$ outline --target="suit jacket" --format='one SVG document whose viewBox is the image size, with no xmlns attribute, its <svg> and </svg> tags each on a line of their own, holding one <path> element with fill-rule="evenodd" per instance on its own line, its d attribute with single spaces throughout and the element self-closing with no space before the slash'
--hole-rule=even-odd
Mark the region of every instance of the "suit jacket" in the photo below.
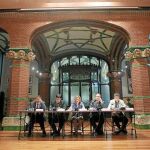
<svg viewBox="0 0 150 150">
<path fill-rule="evenodd" d="M 43 101 L 39 103 L 39 109 L 41 109 L 46 110 L 46 106 L 44 102 Z M 32 103 L 31 101 L 30 108 L 32 108 L 36 109 L 36 102 L 34 100 Z"/>
<path fill-rule="evenodd" d="M 97 100 L 92 100 L 90 104 L 90 108 L 95 108 L 97 110 L 101 110 L 103 107 L 103 103 L 99 102 L 95 101 Z"/>
<path fill-rule="evenodd" d="M 61 108 L 66 109 L 66 106 L 62 101 L 59 103 L 54 102 L 52 105 L 49 106 L 56 109 L 58 108 Z"/>
<path fill-rule="evenodd" d="M 99 111 L 97 112 L 91 112 L 89 115 L 90 117 L 97 116 L 101 115 L 101 110 L 103 107 L 103 101 L 102 103 L 100 102 L 95 101 L 97 100 L 92 100 L 90 104 L 90 108 L 94 108 L 94 109 Z"/>
<path fill-rule="evenodd" d="M 113 109 L 117 108 L 120 109 L 122 107 L 127 107 L 123 100 L 119 99 L 118 103 L 118 107 L 116 107 L 116 103 L 115 99 L 111 100 L 110 101 L 110 102 L 108 106 L 109 109 Z"/>
</svg>

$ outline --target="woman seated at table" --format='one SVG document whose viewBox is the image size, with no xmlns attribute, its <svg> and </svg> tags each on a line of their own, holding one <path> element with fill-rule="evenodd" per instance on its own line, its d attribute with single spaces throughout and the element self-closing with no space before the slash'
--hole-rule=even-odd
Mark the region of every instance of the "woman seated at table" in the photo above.
<svg viewBox="0 0 150 150">
<path fill-rule="evenodd" d="M 83 121 L 83 116 L 82 112 L 78 111 L 81 110 L 85 110 L 85 106 L 84 105 L 82 101 L 81 103 L 81 97 L 80 96 L 76 96 L 74 99 L 74 101 L 71 105 L 69 109 L 69 110 L 74 111 L 76 112 L 73 112 L 72 117 L 71 119 L 75 134 L 77 135 L 80 130 L 81 132 L 81 128 Z"/>
</svg>

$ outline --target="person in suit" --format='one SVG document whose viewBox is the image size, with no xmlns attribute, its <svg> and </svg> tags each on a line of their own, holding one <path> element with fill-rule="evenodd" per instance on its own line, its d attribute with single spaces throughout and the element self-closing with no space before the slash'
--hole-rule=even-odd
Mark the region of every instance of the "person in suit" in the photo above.
<svg viewBox="0 0 150 150">
<path fill-rule="evenodd" d="M 115 93 L 114 95 L 114 99 L 111 100 L 108 106 L 109 109 L 113 110 L 112 115 L 112 121 L 113 125 L 115 122 L 115 124 L 118 128 L 119 129 L 112 134 L 119 134 L 121 132 L 125 134 L 127 134 L 126 125 L 127 127 L 128 119 L 125 112 L 125 108 L 127 107 L 123 100 L 120 99 L 120 97 L 119 93 Z M 122 110 L 120 111 L 114 111 L 116 110 Z M 123 125 L 120 125 L 120 121 L 121 123 Z"/>
<path fill-rule="evenodd" d="M 73 128 L 74 128 L 75 135 L 79 134 L 77 133 L 80 132 L 81 132 L 81 128 L 83 121 L 83 115 L 80 111 L 79 113 L 79 110 L 83 109 L 84 111 L 85 107 L 82 101 L 81 102 L 81 97 L 80 96 L 76 96 L 74 99 L 74 101 L 71 105 L 69 109 L 69 110 L 73 111 L 77 111 L 72 114 L 72 120 L 71 118 Z"/>
<path fill-rule="evenodd" d="M 103 109 L 103 101 L 100 94 L 98 93 L 97 93 L 94 101 L 93 99 L 90 104 L 90 108 L 88 108 L 96 111 L 98 112 L 94 112 L 90 113 L 90 122 L 93 128 L 97 135 L 102 135 L 103 133 L 103 129 L 104 117 L 102 112 L 101 111 L 102 107 Z M 97 123 L 99 124 L 96 124 Z"/>
<path fill-rule="evenodd" d="M 57 111 L 59 109 L 64 109 L 64 110 L 66 109 L 66 105 L 63 103 L 61 94 L 57 94 L 56 97 L 55 101 L 52 105 L 51 103 L 49 110 L 52 111 L 52 112 L 53 113 L 49 113 L 48 119 L 49 123 L 52 128 L 53 132 L 50 134 L 53 136 L 58 136 L 60 135 L 60 131 L 61 131 L 64 125 L 65 121 L 65 117 L 64 113 L 57 112 L 53 112 L 54 111 Z M 56 127 L 55 123 L 59 123 L 59 125 L 58 130 Z"/>
<path fill-rule="evenodd" d="M 30 120 L 29 122 L 29 126 L 28 137 L 30 137 L 32 133 L 33 129 L 34 123 L 39 123 L 42 131 L 43 132 L 42 136 L 45 137 L 46 135 L 46 133 L 44 125 L 45 118 L 44 117 L 44 111 L 46 110 L 46 106 L 44 102 L 44 100 L 43 102 L 40 96 L 38 96 L 33 100 L 34 101 L 30 103 L 30 109 L 34 110 L 35 112 L 36 113 L 29 113 Z M 36 108 L 37 109 L 43 109 L 43 112 L 36 112 Z"/>
</svg>

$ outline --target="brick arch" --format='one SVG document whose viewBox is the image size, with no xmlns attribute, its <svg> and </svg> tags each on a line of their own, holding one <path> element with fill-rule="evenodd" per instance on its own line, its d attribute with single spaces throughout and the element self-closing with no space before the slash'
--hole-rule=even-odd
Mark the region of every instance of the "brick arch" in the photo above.
<svg viewBox="0 0 150 150">
<path fill-rule="evenodd" d="M 102 21 L 92 20 L 89 19 L 85 20 L 70 20 L 58 22 L 51 23 L 46 25 L 44 25 L 34 30 L 34 33 L 33 31 L 30 39 L 31 43 L 34 41 L 40 45 L 40 49 L 45 50 L 47 50 L 46 51 L 38 52 L 40 56 L 39 55 L 40 59 L 42 57 L 44 62 L 46 58 L 50 57 L 48 51 L 48 45 L 44 44 L 43 46 L 42 41 L 44 41 L 45 40 L 41 38 L 39 41 L 39 43 L 35 40 L 36 38 L 41 36 L 42 34 L 43 33 L 47 31 L 64 27 L 71 27 L 79 25 L 79 26 L 86 25 L 95 27 L 99 28 L 103 28 L 117 33 L 113 40 L 114 40 L 114 44 L 113 42 L 111 46 L 111 51 L 110 56 L 106 58 L 106 62 L 107 60 L 108 62 L 116 58 L 117 62 L 114 65 L 116 66 L 112 66 L 111 61 L 110 64 L 112 69 L 116 69 L 116 70 L 120 68 L 120 66 L 124 53 L 125 52 L 121 51 L 125 45 L 129 45 L 130 37 L 129 33 L 123 28 L 122 27 L 108 22 Z M 93 54 L 100 55 L 94 51 L 93 50 Z M 67 54 L 70 52 L 65 51 L 62 52 Z M 56 55 L 64 55 L 60 52 L 60 53 Z M 40 66 L 46 66 L 44 65 L 46 64 L 42 65 Z M 87 53 L 89 53 L 88 50 Z M 47 51 L 47 53 L 45 52 Z"/>
<path fill-rule="evenodd" d="M 67 20 L 65 21 L 61 21 L 60 23 L 60 21 L 52 23 L 45 25 L 42 26 L 34 30 L 31 35 L 30 41 L 32 41 L 34 37 L 35 37 L 40 34 L 48 30 L 53 30 L 51 29 L 59 28 L 63 26 L 71 26 L 79 24 L 77 25 L 83 25 L 87 24 L 88 25 L 92 25 L 96 27 L 101 27 L 109 29 L 113 31 L 116 31 L 122 34 L 123 34 L 124 37 L 128 40 L 130 40 L 130 35 L 127 30 L 126 30 L 120 26 L 104 21 L 90 20 Z"/>
<path fill-rule="evenodd" d="M 0 44 L 1 48 L 0 46 L 0 50 L 3 54 L 4 53 L 9 49 L 9 42 L 10 44 L 9 40 L 9 36 L 8 32 L 4 29 L 0 27 L 0 42 L 1 40 Z"/>
<path fill-rule="evenodd" d="M 0 30 L 9 34 L 9 33 L 6 28 L 0 25 Z"/>
</svg>

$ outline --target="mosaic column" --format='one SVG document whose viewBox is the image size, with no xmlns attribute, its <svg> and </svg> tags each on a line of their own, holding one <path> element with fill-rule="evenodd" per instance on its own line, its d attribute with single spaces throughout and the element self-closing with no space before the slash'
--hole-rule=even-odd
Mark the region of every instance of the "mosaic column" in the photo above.
<svg viewBox="0 0 150 150">
<path fill-rule="evenodd" d="M 126 58 L 127 58 L 129 62 L 130 60 L 132 65 L 131 68 L 131 72 L 132 82 L 133 92 L 134 106 L 136 114 L 136 126 L 140 128 L 150 128 L 150 65 L 149 67 L 150 59 L 150 48 L 148 47 L 131 47 L 126 53 Z"/>
<path fill-rule="evenodd" d="M 9 91 L 7 107 L 7 117 L 4 117 L 3 121 L 3 125 L 4 129 L 12 130 L 19 125 L 18 122 L 18 115 L 20 110 L 25 110 L 23 109 L 27 108 L 28 101 L 28 97 L 29 79 L 30 61 L 32 61 L 35 57 L 35 56 L 31 50 L 24 48 L 25 49 L 11 48 L 6 55 L 6 57 L 12 60 L 12 63 L 10 71 L 9 87 Z"/>
</svg>

